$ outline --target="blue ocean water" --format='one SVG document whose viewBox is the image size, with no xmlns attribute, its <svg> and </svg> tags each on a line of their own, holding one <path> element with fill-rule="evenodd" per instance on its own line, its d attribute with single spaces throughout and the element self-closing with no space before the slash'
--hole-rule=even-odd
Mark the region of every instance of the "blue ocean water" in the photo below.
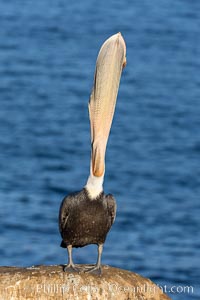
<svg viewBox="0 0 200 300">
<path fill-rule="evenodd" d="M 199 165 L 200 157 L 200 41 L 199 37 L 200 21 L 200 1 L 172 0 L 95 1 L 89 0 L 69 3 L 63 0 L 53 1 L 9 1 L 1 0 L 0 5 L 0 193 L 0 251 L 1 265 L 11 265 L 26 266 L 37 264 L 62 264 L 67 262 L 66 251 L 59 247 L 60 241 L 57 218 L 61 200 L 68 193 L 81 189 L 85 184 L 89 173 L 90 151 L 90 132 L 87 105 L 92 85 L 96 58 L 101 44 L 112 34 L 121 31 L 127 43 L 127 66 L 122 76 L 117 105 L 106 156 L 105 192 L 111 193 L 116 197 L 118 208 L 116 221 L 107 239 L 103 255 L 103 263 L 130 270 L 149 278 L 158 284 L 179 287 L 179 292 L 173 294 L 168 292 L 172 299 L 200 299 L 200 270 L 199 266 L 200 248 L 200 169 Z M 93 263 L 96 259 L 96 246 L 74 250 L 74 260 L 78 263 Z M 188 293 L 181 290 L 185 286 L 192 286 L 193 290 Z"/>
</svg>

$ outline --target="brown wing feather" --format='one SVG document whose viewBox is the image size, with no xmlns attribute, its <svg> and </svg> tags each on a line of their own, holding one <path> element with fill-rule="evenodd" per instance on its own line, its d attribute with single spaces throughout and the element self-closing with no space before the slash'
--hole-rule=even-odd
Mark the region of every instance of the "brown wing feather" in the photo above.
<svg viewBox="0 0 200 300">
<path fill-rule="evenodd" d="M 106 196 L 107 200 L 108 209 L 111 220 L 111 226 L 114 223 L 116 215 L 116 211 L 117 207 L 115 199 L 113 196 L 114 195 L 109 194 Z"/>
</svg>

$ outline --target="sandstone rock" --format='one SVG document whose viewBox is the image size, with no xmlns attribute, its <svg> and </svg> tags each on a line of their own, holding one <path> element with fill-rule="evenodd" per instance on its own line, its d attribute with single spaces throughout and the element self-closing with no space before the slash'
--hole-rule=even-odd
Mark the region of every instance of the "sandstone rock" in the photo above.
<svg viewBox="0 0 200 300">
<path fill-rule="evenodd" d="M 149 280 L 135 273 L 107 266 L 103 266 L 103 272 L 102 276 L 93 275 L 89 273 L 68 273 L 63 272 L 63 266 L 35 266 L 26 268 L 12 267 L 0 267 L 0 290 L 1 300 L 45 300 L 52 299 L 57 300 L 61 299 L 92 300 L 104 299 L 109 300 L 115 299 L 120 300 L 167 300 L 171 299 L 164 294 L 158 286 Z"/>
</svg>

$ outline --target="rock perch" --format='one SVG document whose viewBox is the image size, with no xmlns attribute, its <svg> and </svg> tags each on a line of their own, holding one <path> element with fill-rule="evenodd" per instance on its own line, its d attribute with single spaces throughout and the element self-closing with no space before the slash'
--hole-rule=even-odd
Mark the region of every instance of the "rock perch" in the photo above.
<svg viewBox="0 0 200 300">
<path fill-rule="evenodd" d="M 0 300 L 48 300 L 52 299 L 57 300 L 63 299 L 72 300 L 129 300 L 171 300 L 168 296 L 164 294 L 158 286 L 149 280 L 135 273 L 124 270 L 106 266 L 102 266 L 103 270 L 103 275 L 100 277 L 91 273 L 77 273 L 63 272 L 63 266 L 34 266 L 29 268 L 9 267 L 0 267 Z"/>
</svg>

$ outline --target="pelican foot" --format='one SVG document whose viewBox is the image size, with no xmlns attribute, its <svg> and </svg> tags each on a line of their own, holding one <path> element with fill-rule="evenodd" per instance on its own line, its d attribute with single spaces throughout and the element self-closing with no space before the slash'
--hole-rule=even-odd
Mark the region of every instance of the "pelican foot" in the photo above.
<svg viewBox="0 0 200 300">
<path fill-rule="evenodd" d="M 85 268 L 87 269 L 83 271 L 86 273 L 91 273 L 95 275 L 101 276 L 102 274 L 102 270 L 100 266 L 95 265 L 94 267 L 90 268 Z"/>
<path fill-rule="evenodd" d="M 71 264 L 67 264 L 69 265 L 64 266 L 63 270 L 64 272 L 75 273 L 80 273 L 81 272 L 81 268 Z"/>
</svg>

